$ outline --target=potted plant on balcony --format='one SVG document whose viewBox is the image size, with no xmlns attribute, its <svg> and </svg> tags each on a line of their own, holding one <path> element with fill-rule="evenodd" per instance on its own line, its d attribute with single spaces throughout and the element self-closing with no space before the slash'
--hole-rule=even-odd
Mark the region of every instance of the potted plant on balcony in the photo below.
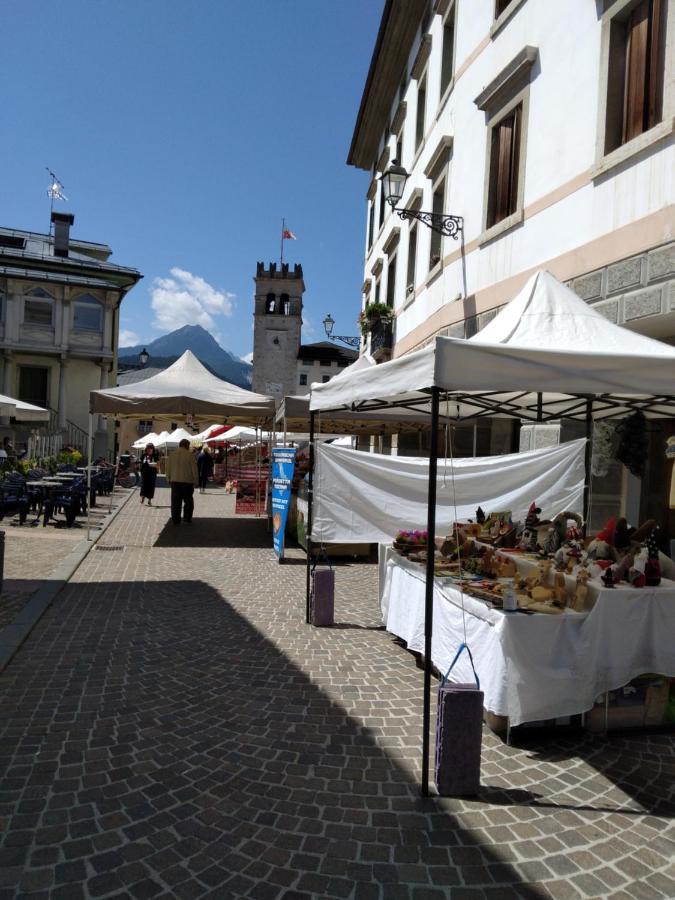
<svg viewBox="0 0 675 900">
<path fill-rule="evenodd" d="M 391 323 L 393 316 L 393 309 L 385 303 L 379 302 L 374 302 L 367 304 L 360 314 L 357 320 L 362 335 L 365 337 L 370 333 L 377 322 L 381 322 L 385 324 Z"/>
</svg>

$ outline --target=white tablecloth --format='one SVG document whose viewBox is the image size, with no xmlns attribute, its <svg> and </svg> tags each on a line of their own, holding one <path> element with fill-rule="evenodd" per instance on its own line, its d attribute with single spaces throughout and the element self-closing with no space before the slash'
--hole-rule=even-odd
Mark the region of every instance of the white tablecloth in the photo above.
<svg viewBox="0 0 675 900">
<path fill-rule="evenodd" d="M 665 581 L 658 588 L 598 588 L 593 609 L 587 613 L 536 614 L 506 613 L 491 608 L 481 601 L 464 595 L 466 639 L 472 653 L 485 698 L 485 708 L 499 716 L 508 716 L 512 725 L 567 716 L 589 710 L 598 694 L 623 686 L 639 674 L 654 673 L 675 677 L 675 582 Z M 410 650 L 424 652 L 424 570 L 389 552 L 381 598 L 383 618 L 388 630 L 405 640 Z M 464 636 L 461 592 L 435 579 L 432 661 L 440 671 L 446 672 Z M 451 674 L 451 680 L 464 683 L 474 680 L 467 654 L 463 654 Z"/>
</svg>

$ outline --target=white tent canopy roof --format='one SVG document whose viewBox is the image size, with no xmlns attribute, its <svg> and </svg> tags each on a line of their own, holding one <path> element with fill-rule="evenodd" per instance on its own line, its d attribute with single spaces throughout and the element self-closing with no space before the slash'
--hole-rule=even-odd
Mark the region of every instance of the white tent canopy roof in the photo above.
<svg viewBox="0 0 675 900">
<path fill-rule="evenodd" d="M 153 443 L 153 446 L 157 440 L 159 435 L 154 432 L 149 433 L 140 438 L 132 444 L 132 447 L 138 449 L 145 447 L 149 443 Z"/>
<path fill-rule="evenodd" d="M 650 415 L 670 416 L 675 410 L 675 348 L 613 324 L 547 272 L 536 272 L 517 296 L 478 334 L 468 341 L 438 336 L 427 347 L 363 372 L 348 373 L 325 384 L 312 386 L 310 408 L 315 412 L 345 407 L 375 416 L 379 404 L 409 404 L 412 409 L 429 407 L 428 390 L 435 387 L 449 394 L 447 406 L 441 401 L 441 413 L 451 416 L 459 409 L 459 417 L 503 413 L 534 419 L 541 411 L 541 419 L 565 416 L 585 418 L 587 398 L 593 397 L 593 415 L 597 418 L 626 413 L 640 407 Z"/>
<path fill-rule="evenodd" d="M 324 416 L 314 424 L 321 433 L 348 434 L 398 433 L 400 431 L 413 430 L 428 427 L 428 416 L 425 412 L 407 411 L 399 409 L 385 409 L 377 413 L 362 413 L 346 410 Z M 278 410 L 276 420 L 281 426 L 293 431 L 307 433 L 309 428 L 310 404 L 310 394 L 301 396 L 289 395 L 284 398 Z M 377 362 L 368 354 L 363 354 L 353 363 L 341 371 L 332 381 L 341 380 L 355 373 L 374 370 Z"/>
<path fill-rule="evenodd" d="M 179 427 L 172 432 L 160 443 L 158 438 L 157 446 L 175 446 L 177 447 L 181 440 L 186 439 L 191 442 L 193 435 L 184 429 Z"/>
<path fill-rule="evenodd" d="M 148 418 L 152 416 L 163 416 L 180 419 L 190 415 L 226 419 L 230 422 L 257 423 L 273 418 L 275 407 L 273 398 L 252 392 L 228 383 L 209 372 L 188 349 L 178 360 L 165 370 L 143 381 L 115 388 L 90 392 L 91 412 L 106 415 L 113 415 L 117 418 Z"/>
<path fill-rule="evenodd" d="M 20 421 L 41 422 L 48 421 L 50 416 L 49 410 L 5 395 L 0 395 L 0 415 L 12 417 Z"/>
</svg>

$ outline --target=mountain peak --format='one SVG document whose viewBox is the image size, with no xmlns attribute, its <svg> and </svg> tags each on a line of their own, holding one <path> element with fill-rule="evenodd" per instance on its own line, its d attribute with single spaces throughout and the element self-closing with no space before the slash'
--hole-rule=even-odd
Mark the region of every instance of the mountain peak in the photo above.
<svg viewBox="0 0 675 900">
<path fill-rule="evenodd" d="M 183 326 L 148 343 L 145 347 L 150 357 L 150 364 L 160 360 L 163 365 L 168 365 L 183 354 L 186 350 L 190 350 L 197 358 L 217 375 L 234 384 L 250 388 L 252 366 L 222 347 L 209 331 L 199 324 Z M 120 363 L 137 358 L 143 347 L 139 346 L 121 348 L 119 352 Z"/>
</svg>

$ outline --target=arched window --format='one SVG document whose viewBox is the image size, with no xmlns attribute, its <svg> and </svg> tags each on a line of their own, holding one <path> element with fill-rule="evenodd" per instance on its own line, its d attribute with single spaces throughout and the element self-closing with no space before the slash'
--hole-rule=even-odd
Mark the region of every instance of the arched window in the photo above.
<svg viewBox="0 0 675 900">
<path fill-rule="evenodd" d="M 280 295 L 280 313 L 286 316 L 290 314 L 290 302 L 289 295 L 284 293 Z"/>
<path fill-rule="evenodd" d="M 36 287 L 27 292 L 24 299 L 24 315 L 23 320 L 26 324 L 52 327 L 53 323 L 54 298 L 47 291 L 40 287 Z"/>
<path fill-rule="evenodd" d="M 73 304 L 73 328 L 78 331 L 101 331 L 103 326 L 103 308 L 101 302 L 93 296 L 89 294 L 83 294 L 76 297 Z"/>
<path fill-rule="evenodd" d="M 266 313 L 271 314 L 276 313 L 276 297 L 274 293 L 268 293 L 266 297 Z"/>
</svg>

